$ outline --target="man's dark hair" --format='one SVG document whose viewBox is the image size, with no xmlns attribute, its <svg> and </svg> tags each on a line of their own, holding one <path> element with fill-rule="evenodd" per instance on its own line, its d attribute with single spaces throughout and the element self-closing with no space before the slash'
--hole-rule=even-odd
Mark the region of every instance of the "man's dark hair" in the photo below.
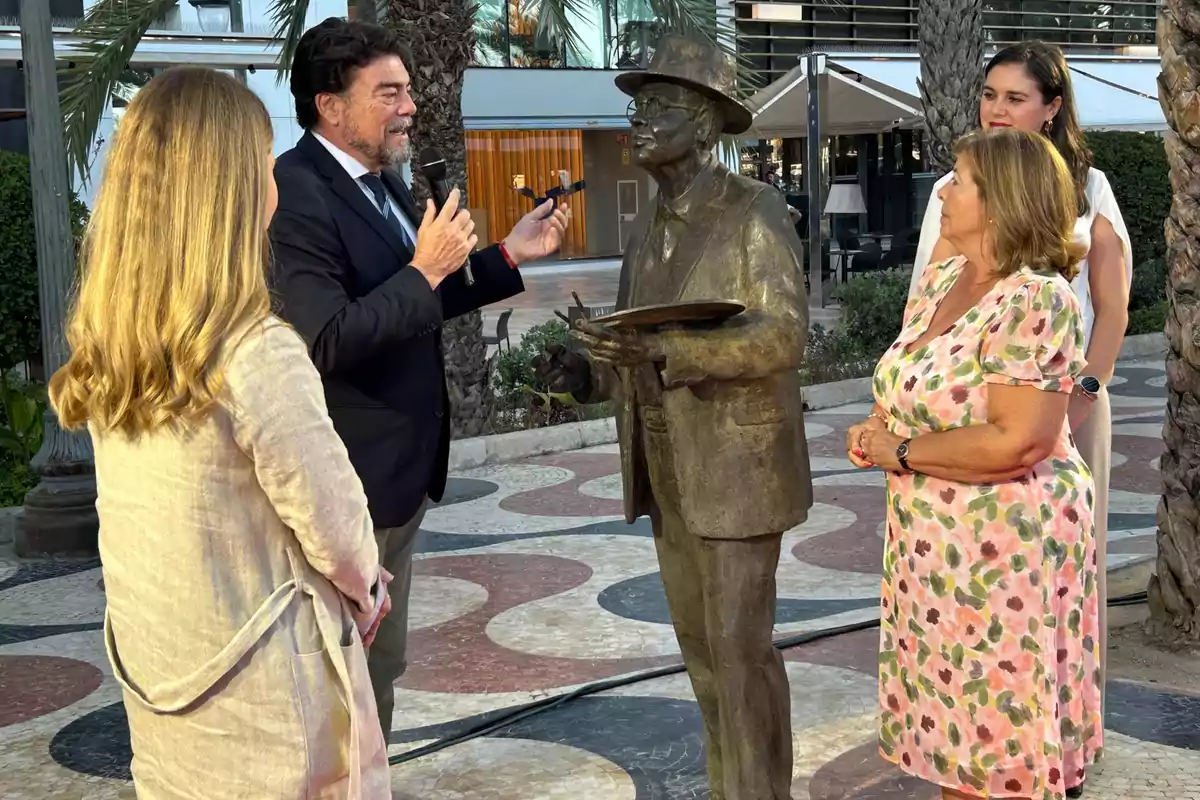
<svg viewBox="0 0 1200 800">
<path fill-rule="evenodd" d="M 342 93 L 351 85 L 358 70 L 385 56 L 399 56 L 408 66 L 412 63 L 409 51 L 396 33 L 380 25 L 331 17 L 310 29 L 300 39 L 291 65 L 290 88 L 295 101 L 296 115 L 302 128 L 308 130 L 316 124 L 319 118 L 315 100 L 319 93 Z"/>
</svg>

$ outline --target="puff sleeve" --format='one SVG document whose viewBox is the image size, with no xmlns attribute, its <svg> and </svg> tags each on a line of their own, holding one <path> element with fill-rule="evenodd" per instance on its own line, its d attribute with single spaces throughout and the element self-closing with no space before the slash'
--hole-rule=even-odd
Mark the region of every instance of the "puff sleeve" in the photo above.
<svg viewBox="0 0 1200 800">
<path fill-rule="evenodd" d="M 1064 279 L 1033 276 L 1000 302 L 1002 306 L 991 324 L 983 329 L 984 339 L 979 353 L 984 382 L 992 385 L 1031 386 L 1043 391 L 1070 393 L 1083 367 L 1083 326 L 1077 299 Z"/>
</svg>

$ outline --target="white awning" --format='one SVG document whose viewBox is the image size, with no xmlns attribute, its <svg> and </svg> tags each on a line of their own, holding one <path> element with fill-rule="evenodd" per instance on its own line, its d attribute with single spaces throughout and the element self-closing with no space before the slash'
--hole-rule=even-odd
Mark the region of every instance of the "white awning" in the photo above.
<svg viewBox="0 0 1200 800">
<path fill-rule="evenodd" d="M 229 69 L 250 68 L 275 70 L 279 53 L 279 43 L 274 39 L 253 34 L 229 33 L 218 36 L 174 32 L 147 34 L 139 43 L 130 61 L 135 66 L 201 65 Z M 22 54 L 19 28 L 12 26 L 0 26 L 0 63 L 15 62 L 22 58 Z M 80 40 L 68 31 L 60 29 L 53 32 L 57 59 L 68 60 L 76 53 Z"/>
<path fill-rule="evenodd" d="M 922 117 L 921 104 L 918 96 L 860 73 L 852 68 L 829 61 L 820 77 L 820 126 L 822 135 L 844 135 L 879 132 L 899 127 L 908 128 L 920 124 Z M 805 137 L 808 133 L 808 77 L 805 73 L 805 63 L 801 64 L 754 95 L 748 103 L 755 116 L 753 126 L 741 138 L 778 138 Z"/>
<path fill-rule="evenodd" d="M 1168 128 L 1158 97 L 1157 79 L 1162 65 L 1156 60 L 1149 62 L 1129 62 L 1082 61 L 1070 63 L 1072 82 L 1083 128 L 1105 130 L 1163 131 Z"/>
<path fill-rule="evenodd" d="M 1166 130 L 1166 121 L 1157 99 L 1157 76 L 1161 70 L 1159 62 L 1153 59 L 1097 59 L 1076 57 L 1068 59 L 1081 125 L 1084 129 L 1149 131 Z M 919 97 L 917 81 L 920 71 L 919 62 L 915 56 L 867 57 L 842 56 L 839 63 L 866 76 Z"/>
</svg>

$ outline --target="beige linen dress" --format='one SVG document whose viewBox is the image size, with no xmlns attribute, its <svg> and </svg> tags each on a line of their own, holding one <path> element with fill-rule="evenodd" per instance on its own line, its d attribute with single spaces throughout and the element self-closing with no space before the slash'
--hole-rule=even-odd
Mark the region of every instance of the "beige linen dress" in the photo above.
<svg viewBox="0 0 1200 800">
<path fill-rule="evenodd" d="M 139 798 L 269 799 L 390 797 L 385 745 L 378 723 L 363 649 L 348 603 L 370 610 L 378 574 L 378 556 L 365 494 L 328 417 L 320 380 L 298 335 L 273 317 L 229 344 L 224 389 L 218 408 L 188 435 L 161 431 L 132 441 L 119 435 L 94 435 L 101 553 L 107 602 L 104 640 L 117 679 L 123 689 L 133 748 L 132 772 Z"/>
</svg>

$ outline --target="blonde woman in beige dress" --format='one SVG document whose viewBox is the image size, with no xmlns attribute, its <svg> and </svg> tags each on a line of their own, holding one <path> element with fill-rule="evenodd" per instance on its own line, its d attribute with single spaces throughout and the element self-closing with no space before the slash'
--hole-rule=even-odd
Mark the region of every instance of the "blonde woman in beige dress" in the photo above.
<svg viewBox="0 0 1200 800">
<path fill-rule="evenodd" d="M 275 206 L 270 119 L 258 97 L 233 78 L 206 68 L 171 69 L 150 82 L 130 103 L 114 142 L 86 240 L 82 284 L 69 323 L 70 361 L 51 379 L 50 398 L 64 426 L 90 430 L 96 455 L 101 554 L 107 603 L 103 635 L 116 679 L 123 690 L 133 749 L 132 773 L 139 798 L 269 799 L 390 797 L 388 770 L 363 649 L 387 607 L 386 573 L 381 571 L 364 491 L 327 416 L 320 380 L 298 335 L 270 315 L 266 279 L 266 228 Z"/>
</svg>

